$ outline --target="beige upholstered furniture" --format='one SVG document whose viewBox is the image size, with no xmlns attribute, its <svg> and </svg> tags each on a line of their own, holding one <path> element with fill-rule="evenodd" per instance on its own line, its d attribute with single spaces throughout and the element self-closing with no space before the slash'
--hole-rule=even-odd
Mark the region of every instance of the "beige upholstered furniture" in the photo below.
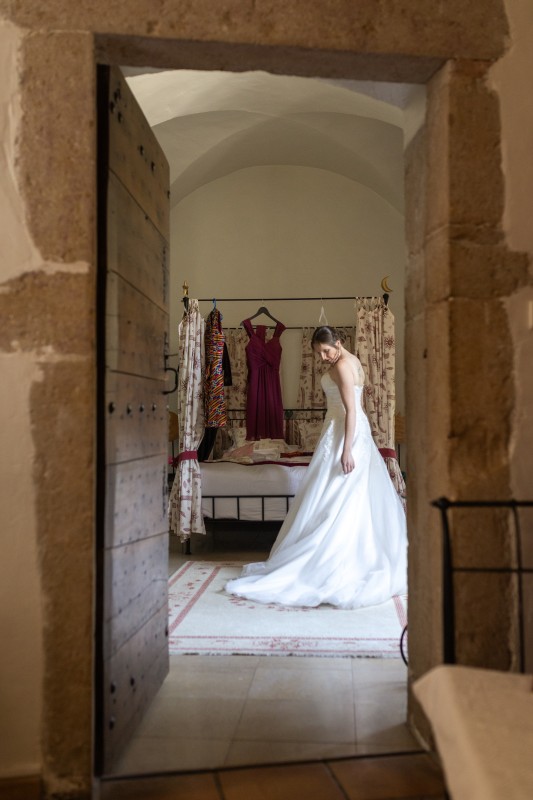
<svg viewBox="0 0 533 800">
<path fill-rule="evenodd" d="M 435 668 L 414 683 L 414 692 L 431 724 L 451 797 L 455 800 L 531 800 L 533 793 L 533 707 L 532 676 L 460 666 L 442 666 Z"/>
</svg>

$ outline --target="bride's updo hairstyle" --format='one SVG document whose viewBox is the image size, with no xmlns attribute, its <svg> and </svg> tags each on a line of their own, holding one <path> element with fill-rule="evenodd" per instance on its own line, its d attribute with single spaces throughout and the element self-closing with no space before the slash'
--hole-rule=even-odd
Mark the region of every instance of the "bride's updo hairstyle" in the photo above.
<svg viewBox="0 0 533 800">
<path fill-rule="evenodd" d="M 312 349 L 318 344 L 323 344 L 336 346 L 338 342 L 343 343 L 346 337 L 342 331 L 340 331 L 333 327 L 327 325 L 316 328 L 312 336 L 311 343 Z"/>
</svg>

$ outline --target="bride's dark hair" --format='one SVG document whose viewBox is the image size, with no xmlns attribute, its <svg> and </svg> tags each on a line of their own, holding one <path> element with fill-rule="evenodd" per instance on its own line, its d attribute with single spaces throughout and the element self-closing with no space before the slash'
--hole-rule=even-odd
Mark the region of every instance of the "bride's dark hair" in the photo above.
<svg viewBox="0 0 533 800">
<path fill-rule="evenodd" d="M 312 347 L 319 343 L 321 344 L 336 345 L 337 342 L 343 343 L 346 337 L 344 333 L 331 326 L 325 326 L 317 327 L 312 335 L 311 344 Z"/>
</svg>

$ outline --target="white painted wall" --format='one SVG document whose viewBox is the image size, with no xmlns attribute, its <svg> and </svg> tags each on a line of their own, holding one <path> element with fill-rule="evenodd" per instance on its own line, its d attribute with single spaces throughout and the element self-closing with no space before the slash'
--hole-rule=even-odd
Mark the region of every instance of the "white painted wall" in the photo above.
<svg viewBox="0 0 533 800">
<path fill-rule="evenodd" d="M 190 296 L 198 298 L 344 296 L 381 294 L 380 281 L 386 274 L 393 289 L 390 302 L 397 323 L 397 372 L 398 408 L 403 410 L 403 333 L 404 321 L 403 292 L 405 257 L 403 216 L 373 191 L 338 174 L 319 169 L 279 165 L 255 167 L 240 170 L 204 186 L 186 197 L 171 213 L 171 353 L 177 350 L 177 325 L 182 314 L 182 284 L 185 279 L 190 285 Z M 282 381 L 285 408 L 295 406 L 298 386 L 301 333 L 288 331 L 283 334 Z M 317 326 L 321 302 L 302 303 L 295 301 L 266 304 L 273 315 L 289 326 Z M 259 303 L 220 303 L 227 327 L 238 326 L 241 320 L 255 313 Z M 329 324 L 354 324 L 353 301 L 324 302 Z M 207 316 L 212 306 L 205 302 L 201 308 Z"/>
<path fill-rule="evenodd" d="M 529 78 L 533 73 L 533 5 L 530 0 L 505 0 L 510 28 L 511 38 L 508 53 L 491 69 L 491 85 L 499 95 L 502 127 L 502 160 L 505 179 L 505 204 L 503 224 L 507 242 L 511 249 L 528 253 L 530 260 L 530 285 L 520 290 L 507 303 L 514 348 L 515 383 L 517 398 L 514 420 L 512 463 L 512 492 L 515 497 L 530 500 L 533 496 L 531 484 L 531 454 L 533 450 L 533 228 L 531 220 L 533 197 L 533 105 L 528 87 Z"/>
</svg>

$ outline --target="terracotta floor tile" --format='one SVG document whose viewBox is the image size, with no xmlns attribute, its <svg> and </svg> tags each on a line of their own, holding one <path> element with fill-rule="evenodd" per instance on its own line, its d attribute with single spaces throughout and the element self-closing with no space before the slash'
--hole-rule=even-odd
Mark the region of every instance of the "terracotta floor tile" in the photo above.
<svg viewBox="0 0 533 800">
<path fill-rule="evenodd" d="M 185 774 L 111 781 L 102 784 L 101 800 L 404 800 L 444 800 L 445 789 L 441 772 L 433 759 L 424 753 L 341 760 L 331 760 L 325 763 L 294 764 L 221 770 L 216 773 Z"/>
<path fill-rule="evenodd" d="M 400 755 L 327 762 L 329 767 L 350 800 L 410 800 L 430 798 L 444 798 L 445 787 L 441 771 L 432 758 L 425 754 Z"/>
<path fill-rule="evenodd" d="M 325 766 L 321 764 L 312 765 L 303 764 L 258 768 L 248 768 L 240 770 L 220 772 L 219 778 L 225 800 L 345 800 L 345 796 Z"/>
<path fill-rule="evenodd" d="M 100 796 L 101 800 L 221 800 L 213 773 L 200 774 L 163 776 L 154 778 L 142 778 L 114 781 L 102 783 Z"/>
<path fill-rule="evenodd" d="M 315 761 L 322 761 L 326 758 L 340 758 L 358 755 L 358 750 L 356 746 L 350 743 L 332 743 L 328 744 L 312 742 L 293 742 L 251 741 L 233 741 L 230 746 L 224 763 L 225 767 L 271 764 L 281 764 L 290 762 Z"/>
</svg>

